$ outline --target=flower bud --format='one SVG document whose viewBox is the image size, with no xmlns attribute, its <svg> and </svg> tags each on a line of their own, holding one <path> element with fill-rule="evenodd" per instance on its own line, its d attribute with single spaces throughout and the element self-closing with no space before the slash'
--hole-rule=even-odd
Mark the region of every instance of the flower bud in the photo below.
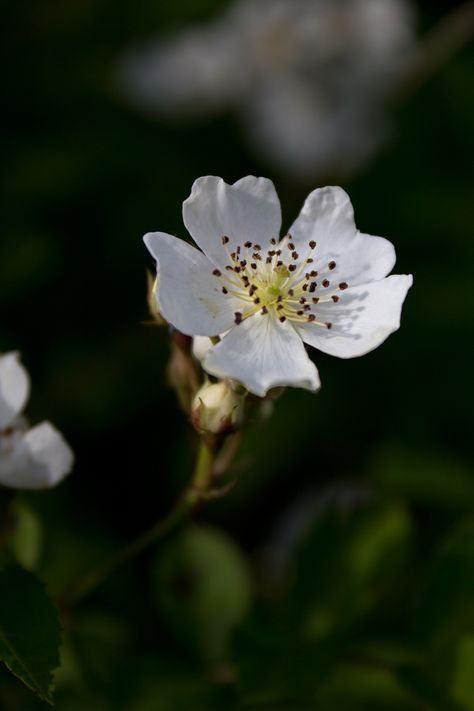
<svg viewBox="0 0 474 711">
<path fill-rule="evenodd" d="M 158 278 L 158 273 L 155 279 L 150 272 L 147 272 L 147 300 L 149 312 L 155 323 L 160 326 L 165 326 L 167 323 L 158 308 L 157 299 Z"/>
<path fill-rule="evenodd" d="M 232 431 L 240 425 L 243 419 L 246 392 L 242 394 L 236 392 L 230 381 L 224 380 L 216 383 L 205 383 L 198 392 L 194 398 L 191 410 L 191 419 L 194 426 L 200 433 L 221 434 Z"/>
</svg>

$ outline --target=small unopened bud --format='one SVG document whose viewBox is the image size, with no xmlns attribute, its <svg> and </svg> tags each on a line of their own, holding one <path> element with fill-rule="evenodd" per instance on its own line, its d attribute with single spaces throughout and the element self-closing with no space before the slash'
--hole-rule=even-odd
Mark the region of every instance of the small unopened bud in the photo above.
<svg viewBox="0 0 474 711">
<path fill-rule="evenodd" d="M 169 384 L 175 389 L 181 406 L 188 413 L 195 394 L 199 388 L 201 383 L 201 376 L 199 368 L 191 354 L 191 349 L 192 339 L 176 330 L 171 333 L 171 353 L 167 369 L 167 376 Z"/>
<path fill-rule="evenodd" d="M 242 423 L 244 412 L 244 406 L 246 393 L 237 393 L 229 381 L 224 380 L 216 383 L 205 383 L 198 392 L 194 398 L 191 410 L 191 419 L 194 426 L 200 433 L 221 434 L 233 431 Z"/>
<path fill-rule="evenodd" d="M 147 272 L 147 284 L 148 288 L 147 293 L 147 299 L 149 312 L 156 324 L 161 326 L 168 325 L 158 308 L 157 299 L 156 293 L 157 295 L 158 280 L 159 278 L 158 273 L 155 279 L 150 272 Z"/>
</svg>

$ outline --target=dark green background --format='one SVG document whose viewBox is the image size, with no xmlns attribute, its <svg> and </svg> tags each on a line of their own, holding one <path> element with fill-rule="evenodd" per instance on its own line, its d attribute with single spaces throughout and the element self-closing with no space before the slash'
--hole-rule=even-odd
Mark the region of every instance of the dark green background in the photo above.
<svg viewBox="0 0 474 711">
<path fill-rule="evenodd" d="M 218 663 L 205 657 L 215 620 L 206 605 L 206 587 L 188 573 L 189 561 L 170 546 L 167 553 L 176 568 L 170 579 L 157 575 L 154 550 L 114 577 L 71 616 L 57 709 L 142 711 L 231 707 L 245 701 L 248 708 L 323 709 L 474 709 L 474 687 L 467 670 L 474 669 L 474 475 L 472 471 L 472 355 L 474 294 L 472 283 L 473 54 L 466 46 L 395 110 L 393 138 L 360 173 L 342 183 L 352 199 L 360 229 L 389 238 L 398 250 L 397 272 L 414 274 L 399 331 L 365 358 L 343 361 L 312 351 L 324 385 L 319 395 L 289 390 L 277 403 L 272 420 L 251 422 L 236 470 L 241 480 L 227 498 L 212 503 L 196 517 L 231 537 L 244 552 L 252 575 L 253 602 Z M 274 179 L 288 226 L 315 183 L 296 184 L 250 153 L 233 113 L 190 124 L 161 123 L 133 112 L 117 94 L 112 77 L 117 57 L 136 40 L 210 16 L 222 5 L 216 0 L 123 3 L 106 0 L 71 0 L 61 3 L 11 3 L 2 7 L 2 86 L 0 188 L 0 351 L 19 349 L 34 383 L 28 414 L 34 424 L 47 416 L 63 431 L 78 456 L 73 476 L 56 491 L 22 497 L 44 528 L 38 568 L 54 593 L 109 551 L 141 532 L 169 508 L 192 466 L 194 437 L 164 380 L 168 351 L 166 331 L 146 326 L 146 270 L 153 266 L 140 238 L 148 230 L 162 230 L 184 236 L 180 206 L 196 176 L 216 173 L 229 183 L 249 173 Z M 269 567 L 267 551 L 281 541 L 281 529 L 305 513 L 308 526 L 297 547 L 279 545 L 285 566 Z M 0 709 L 36 709 L 32 694 L 0 672 Z M 420 2 L 419 33 L 433 26 L 453 4 Z M 239 594 L 238 583 L 228 594 L 231 615 Z M 239 674 L 220 669 L 231 660 Z M 175 606 L 165 601 L 169 584 Z M 222 681 L 236 675 L 238 684 Z"/>
</svg>

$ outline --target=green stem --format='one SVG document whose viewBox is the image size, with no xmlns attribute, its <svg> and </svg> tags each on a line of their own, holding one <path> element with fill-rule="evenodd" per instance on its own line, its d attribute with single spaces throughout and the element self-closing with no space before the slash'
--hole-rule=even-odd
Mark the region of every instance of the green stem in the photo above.
<svg viewBox="0 0 474 711">
<path fill-rule="evenodd" d="M 203 499 L 211 484 L 215 450 L 215 442 L 202 439 L 200 446 L 196 465 L 192 479 L 170 512 L 140 536 L 126 546 L 109 559 L 93 568 L 73 586 L 65 595 L 66 601 L 70 603 L 75 603 L 88 595 L 114 572 L 149 546 L 162 538 L 184 519 Z"/>
</svg>

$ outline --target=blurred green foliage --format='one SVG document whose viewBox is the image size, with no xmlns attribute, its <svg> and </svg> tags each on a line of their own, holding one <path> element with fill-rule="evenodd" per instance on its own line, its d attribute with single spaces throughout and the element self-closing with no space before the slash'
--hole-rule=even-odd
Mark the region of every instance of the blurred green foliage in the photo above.
<svg viewBox="0 0 474 711">
<path fill-rule="evenodd" d="M 272 418 L 253 416 L 231 473 L 239 482 L 227 497 L 207 504 L 195 522 L 112 577 L 97 593 L 73 610 L 63 610 L 62 666 L 57 676 L 56 705 L 59 711 L 160 711 L 245 708 L 348 711 L 361 709 L 467 711 L 474 709 L 474 490 L 472 420 L 473 385 L 472 184 L 474 97 L 471 89 L 474 60 L 471 48 L 464 48 L 394 111 L 395 128 L 391 140 L 364 170 L 346 182 L 361 230 L 390 238 L 398 250 L 397 272 L 413 272 L 415 281 L 404 308 L 401 330 L 365 358 L 342 362 L 314 352 L 323 383 L 321 394 L 289 391 L 275 402 Z M 185 236 L 179 208 L 196 176 L 215 173 L 230 181 L 254 172 L 274 179 L 288 225 L 315 184 L 295 184 L 250 154 L 232 114 L 187 125 L 157 122 L 133 112 L 117 92 L 112 73 L 120 53 L 134 42 L 212 15 L 220 5 L 216 0 L 170 3 L 70 0 L 64 3 L 16 3 L 4 8 L 1 50 L 7 70 L 2 81 L 0 296 L 0 350 L 19 349 L 32 376 L 33 390 L 28 414 L 34 423 L 47 416 L 63 430 L 78 455 L 75 473 L 58 491 L 21 496 L 14 511 L 18 527 L 0 533 L 0 538 L 23 566 L 38 572 L 56 597 L 87 568 L 142 531 L 168 509 L 191 471 L 194 438 L 164 381 L 168 349 L 166 331 L 147 326 L 145 270 L 153 267 L 140 239 L 145 231 L 159 229 Z M 0 669 L 0 709 L 46 709 L 4 669 Z M 420 3 L 420 28 L 430 28 L 449 8 L 448 4 Z"/>
</svg>

